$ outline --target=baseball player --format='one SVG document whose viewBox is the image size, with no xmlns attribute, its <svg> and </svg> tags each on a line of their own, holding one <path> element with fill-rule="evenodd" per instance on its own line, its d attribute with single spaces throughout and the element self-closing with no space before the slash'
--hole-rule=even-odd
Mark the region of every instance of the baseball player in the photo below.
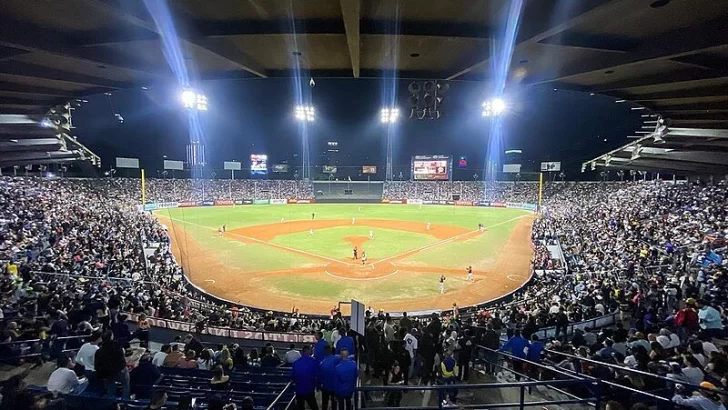
<svg viewBox="0 0 728 410">
<path fill-rule="evenodd" d="M 362 264 L 366 264 L 367 256 L 366 257 L 366 252 L 364 251 L 362 251 L 362 255 L 361 260 L 362 260 Z"/>
<path fill-rule="evenodd" d="M 373 241 L 374 237 L 374 232 L 371 228 L 369 231 L 369 239 L 372 239 Z"/>
<path fill-rule="evenodd" d="M 218 236 L 221 237 L 223 232 L 222 227 L 218 228 Z"/>
<path fill-rule="evenodd" d="M 358 259 L 358 247 L 356 246 L 354 246 L 353 251 L 353 257 L 355 260 Z"/>
<path fill-rule="evenodd" d="M 444 294 L 445 292 L 445 281 L 446 279 L 444 275 L 441 275 L 439 282 L 440 294 Z"/>
<path fill-rule="evenodd" d="M 309 236 L 313 236 L 314 230 L 311 228 L 309 231 Z"/>
<path fill-rule="evenodd" d="M 468 281 L 472 281 L 474 280 L 473 275 L 472 267 L 470 266 L 468 266 L 467 270 L 466 268 L 467 275 L 467 279 Z"/>
<path fill-rule="evenodd" d="M 426 225 L 426 230 L 429 231 L 431 227 L 431 226 L 430 222 L 427 222 Z"/>
<path fill-rule="evenodd" d="M 312 213 L 311 216 L 312 216 L 312 220 L 315 220 L 315 213 Z"/>
<path fill-rule="evenodd" d="M 222 227 L 223 232 L 226 232 L 226 226 L 224 223 Z"/>
<path fill-rule="evenodd" d="M 355 216 L 353 216 L 352 219 L 352 225 L 354 225 L 356 220 Z"/>
</svg>

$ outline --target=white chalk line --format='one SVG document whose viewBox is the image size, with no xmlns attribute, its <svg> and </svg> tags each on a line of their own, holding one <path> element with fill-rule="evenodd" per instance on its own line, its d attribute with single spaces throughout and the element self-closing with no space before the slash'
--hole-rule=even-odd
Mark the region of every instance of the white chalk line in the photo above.
<svg viewBox="0 0 728 410">
<path fill-rule="evenodd" d="M 395 275 L 400 272 L 398 271 L 400 270 L 396 270 L 389 274 L 383 276 L 370 278 L 356 278 L 339 276 L 329 272 L 328 270 L 325 270 L 324 273 L 329 276 L 334 278 L 341 279 L 357 281 L 364 281 L 381 280 Z"/>
<path fill-rule="evenodd" d="M 259 239 L 238 234 L 237 233 L 227 232 L 226 234 L 238 237 L 243 239 L 248 240 L 265 245 L 270 247 L 288 250 L 289 251 L 306 255 L 313 257 L 347 265 L 348 266 L 352 266 L 351 264 L 343 261 L 305 251 L 299 249 L 293 248 L 283 245 L 270 243 Z M 177 218 L 167 217 L 171 220 L 207 229 L 214 229 L 214 228 L 196 223 L 183 220 Z"/>
<path fill-rule="evenodd" d="M 468 231 L 468 232 L 451 237 L 434 243 L 426 245 L 422 247 L 406 251 L 399 254 L 395 255 L 376 261 L 373 265 L 379 263 L 406 255 L 412 253 L 416 253 L 421 252 L 425 250 L 431 249 L 438 246 L 449 243 L 463 236 L 472 234 L 479 231 L 478 230 Z M 483 228 L 487 229 L 502 225 L 528 216 L 529 215 L 521 215 Z"/>
</svg>

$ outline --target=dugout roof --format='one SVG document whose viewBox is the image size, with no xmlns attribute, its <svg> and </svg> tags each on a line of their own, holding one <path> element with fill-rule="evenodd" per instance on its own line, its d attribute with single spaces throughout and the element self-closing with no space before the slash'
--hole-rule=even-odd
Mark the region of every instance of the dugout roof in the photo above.
<svg viewBox="0 0 728 410">
<path fill-rule="evenodd" d="M 170 82 L 175 78 L 164 56 L 160 27 L 176 27 L 185 63 L 199 73 L 199 79 L 252 79 L 293 76 L 299 66 L 307 76 L 365 78 L 397 75 L 403 78 L 491 81 L 495 66 L 491 53 L 509 43 L 502 26 L 513 2 L 509 0 L 169 0 L 170 20 L 158 19 L 156 23 L 141 0 L 1 0 L 0 5 L 0 113 L 43 114 L 54 105 L 85 95 Z M 668 118 L 672 127 L 701 128 L 728 128 L 728 10 L 728 1 L 699 0 L 523 0 L 519 29 L 515 36 L 508 83 L 599 93 L 634 102 Z"/>
</svg>

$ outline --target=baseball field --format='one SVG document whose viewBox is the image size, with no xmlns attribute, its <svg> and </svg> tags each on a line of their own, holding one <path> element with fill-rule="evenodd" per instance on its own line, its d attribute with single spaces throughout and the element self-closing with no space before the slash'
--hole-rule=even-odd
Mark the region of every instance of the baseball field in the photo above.
<svg viewBox="0 0 728 410">
<path fill-rule="evenodd" d="M 295 307 L 302 313 L 327 314 L 337 302 L 357 299 L 376 309 L 418 311 L 449 308 L 454 303 L 465 306 L 492 300 L 515 290 L 528 280 L 531 255 L 530 230 L 534 213 L 518 209 L 425 205 L 361 204 L 299 204 L 295 205 L 249 205 L 162 209 L 155 213 L 168 228 L 175 256 L 192 282 L 207 292 L 223 299 L 265 309 L 289 311 Z M 440 291 L 439 278 L 445 276 L 444 295 Z M 467 280 L 467 270 L 471 265 L 474 280 Z M 486 228 L 482 231 L 478 229 L 478 223 Z"/>
</svg>

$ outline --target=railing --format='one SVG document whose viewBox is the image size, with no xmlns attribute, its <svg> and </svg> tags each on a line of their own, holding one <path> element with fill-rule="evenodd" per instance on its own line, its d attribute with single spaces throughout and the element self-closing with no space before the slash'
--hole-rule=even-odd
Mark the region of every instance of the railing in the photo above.
<svg viewBox="0 0 728 410">
<path fill-rule="evenodd" d="M 60 353 L 65 353 L 74 352 L 79 349 L 65 349 L 67 340 L 78 340 L 82 342 L 90 335 L 81 335 L 79 336 L 53 337 L 45 339 L 37 339 L 13 341 L 0 343 L 0 347 L 9 347 L 12 352 L 12 347 L 17 346 L 20 353 L 21 354 L 0 358 L 0 362 L 11 363 L 15 362 L 21 359 L 28 359 L 42 357 L 52 357 Z"/>
<path fill-rule="evenodd" d="M 271 403 L 267 408 L 267 410 L 274 410 L 278 408 L 279 403 L 291 387 L 292 386 L 292 382 L 288 382 L 285 387 Z M 290 407 L 290 402 L 285 405 L 287 409 L 289 405 Z"/>
<path fill-rule="evenodd" d="M 362 399 L 362 403 L 366 403 L 361 396 L 367 396 L 369 392 L 383 391 L 388 392 L 423 391 L 438 391 L 438 406 L 411 406 L 397 407 L 401 409 L 416 409 L 420 410 L 431 409 L 486 408 L 490 409 L 501 408 L 514 408 L 523 409 L 531 407 L 543 408 L 548 405 L 560 405 L 577 404 L 587 408 L 600 409 L 599 394 L 599 381 L 573 379 L 567 380 L 503 383 L 457 384 L 410 386 L 363 386 L 356 389 L 355 403 Z M 465 404 L 446 404 L 442 398 L 454 391 L 465 390 L 497 390 L 506 388 L 519 388 L 519 402 Z M 561 400 L 526 401 L 526 391 L 539 386 L 549 388 L 555 386 L 583 387 L 596 393 L 592 398 L 577 398 Z M 383 410 L 392 408 L 387 406 L 385 407 L 365 407 L 369 410 Z"/>
</svg>

